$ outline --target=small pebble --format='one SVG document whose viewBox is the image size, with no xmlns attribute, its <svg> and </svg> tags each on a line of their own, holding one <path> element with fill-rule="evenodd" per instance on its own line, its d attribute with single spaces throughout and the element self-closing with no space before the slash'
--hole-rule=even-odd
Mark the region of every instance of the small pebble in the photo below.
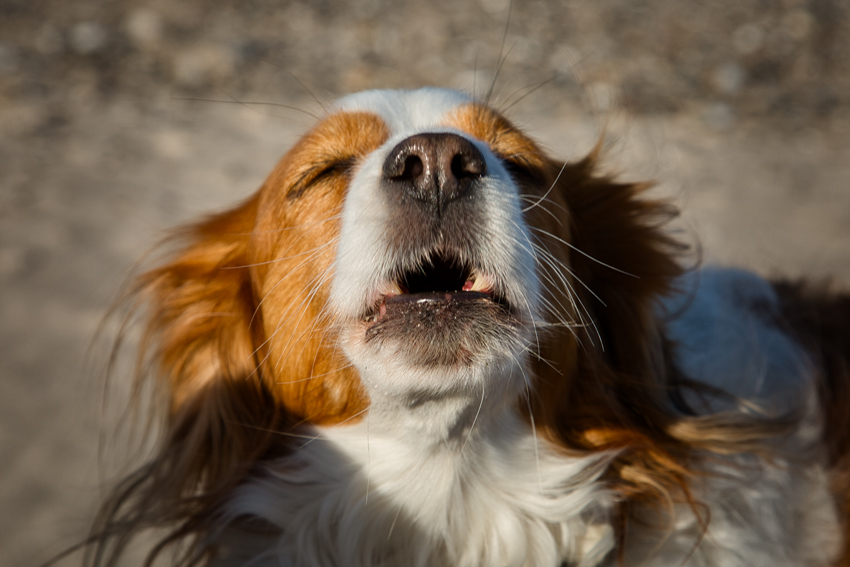
<svg viewBox="0 0 850 567">
<path fill-rule="evenodd" d="M 763 46 L 765 37 L 765 32 L 763 27 L 757 24 L 746 24 L 737 28 L 733 34 L 733 43 L 737 51 L 742 55 L 749 55 L 756 52 Z"/>
<path fill-rule="evenodd" d="M 70 38 L 71 47 L 76 52 L 83 55 L 87 55 L 99 51 L 105 46 L 107 38 L 106 32 L 98 23 L 88 21 L 79 23 L 72 28 Z"/>
<path fill-rule="evenodd" d="M 736 62 L 732 61 L 723 64 L 716 68 L 712 74 L 711 81 L 715 89 L 722 94 L 733 95 L 738 93 L 746 80 L 746 72 L 742 66 Z"/>
<path fill-rule="evenodd" d="M 162 21 L 158 14 L 152 10 L 145 8 L 141 8 L 132 12 L 128 17 L 126 21 L 126 30 L 133 43 L 139 47 L 148 48 L 157 44 L 162 39 Z"/>
</svg>

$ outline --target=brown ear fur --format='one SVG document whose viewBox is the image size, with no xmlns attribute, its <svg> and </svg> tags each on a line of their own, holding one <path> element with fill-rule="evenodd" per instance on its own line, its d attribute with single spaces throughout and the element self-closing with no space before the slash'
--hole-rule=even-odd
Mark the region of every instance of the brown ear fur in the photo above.
<svg viewBox="0 0 850 567">
<path fill-rule="evenodd" d="M 682 272 L 677 259 L 683 247 L 662 230 L 662 225 L 676 213 L 665 203 L 642 198 L 649 185 L 620 183 L 594 175 L 595 154 L 579 162 L 567 165 L 558 176 L 555 189 L 560 195 L 568 212 L 568 226 L 559 227 L 539 215 L 544 224 L 541 241 L 553 255 L 556 248 L 566 249 L 567 258 L 564 264 L 570 266 L 577 313 L 572 318 L 583 323 L 575 328 L 556 331 L 543 349 L 544 359 L 558 358 L 564 344 L 576 342 L 578 347 L 558 361 L 572 376 L 561 379 L 546 379 L 551 373 L 544 363 L 537 368 L 543 378 L 538 388 L 563 390 L 555 397 L 563 402 L 575 395 L 587 394 L 610 407 L 600 414 L 597 408 L 584 413 L 579 402 L 545 404 L 541 411 L 568 411 L 569 417 L 553 419 L 559 430 L 580 422 L 585 430 L 593 423 L 638 426 L 638 430 L 655 431 L 657 427 L 642 405 L 657 406 L 662 395 L 664 366 L 658 355 L 662 346 L 662 336 L 654 312 L 656 300 L 671 289 L 673 279 Z M 616 384 L 606 384 L 600 373 L 617 375 Z M 553 233 L 568 247 L 546 236 Z"/>
<path fill-rule="evenodd" d="M 559 227 L 553 217 L 539 214 L 530 219 L 542 245 L 572 271 L 570 278 L 574 299 L 554 297 L 553 305 L 577 305 L 566 319 L 579 323 L 573 328 L 556 329 L 541 345 L 541 361 L 536 363 L 536 382 L 531 411 L 539 429 L 551 439 L 569 449 L 592 450 L 620 449 L 621 455 L 612 467 L 611 486 L 634 499 L 644 496 L 652 500 L 667 500 L 671 491 L 688 498 L 686 479 L 689 475 L 686 446 L 667 432 L 676 419 L 670 412 L 666 395 L 663 335 L 654 313 L 656 300 L 671 289 L 672 282 L 682 271 L 678 259 L 683 247 L 662 230 L 662 225 L 676 213 L 665 203 L 644 198 L 648 185 L 623 183 L 595 175 L 596 154 L 564 168 L 551 164 L 555 184 L 549 198 L 566 209 L 569 223 Z"/>
<path fill-rule="evenodd" d="M 154 402 L 169 408 L 162 428 L 164 437 L 153 460 L 122 483 L 102 508 L 93 529 L 92 540 L 97 543 L 86 558 L 91 565 L 117 565 L 131 534 L 142 528 L 167 527 L 172 530 L 150 554 L 150 562 L 168 544 L 200 530 L 213 516 L 213 509 L 258 459 L 269 456 L 273 432 L 280 429 L 284 416 L 258 374 L 253 333 L 263 322 L 256 305 L 248 268 L 248 245 L 256 213 L 256 197 L 237 208 L 189 227 L 172 238 L 186 246 L 172 261 L 140 276 L 134 290 L 136 297 L 148 305 L 147 325 L 139 350 L 138 381 L 150 374 L 156 382 Z M 190 564 L 201 559 L 190 544 L 176 564 Z"/>
<path fill-rule="evenodd" d="M 649 184 L 621 183 L 595 173 L 596 151 L 587 158 L 562 169 L 551 163 L 552 190 L 546 199 L 567 211 L 569 223 L 562 226 L 553 215 L 535 213 L 528 219 L 544 248 L 563 266 L 569 266 L 573 300 L 563 297 L 550 298 L 551 305 L 578 305 L 559 320 L 582 323 L 571 328 L 557 327 L 540 346 L 541 360 L 535 362 L 536 381 L 530 410 L 540 432 L 567 450 L 597 451 L 617 448 L 618 454 L 609 472 L 609 486 L 620 493 L 629 506 L 642 502 L 664 506 L 675 500 L 687 502 L 701 523 L 704 513 L 689 492 L 689 481 L 694 475 L 693 448 L 724 453 L 763 450 L 762 440 L 788 431 L 789 421 L 760 420 L 744 415 L 687 416 L 676 410 L 670 397 L 682 384 L 699 390 L 699 386 L 678 375 L 671 362 L 663 327 L 656 314 L 656 302 L 673 288 L 675 278 L 683 272 L 679 259 L 686 247 L 670 236 L 663 227 L 677 212 L 666 203 L 645 197 Z"/>
<path fill-rule="evenodd" d="M 673 280 L 683 272 L 679 260 L 685 247 L 664 231 L 665 224 L 678 214 L 676 209 L 662 201 L 648 199 L 643 195 L 652 185 L 615 182 L 609 178 L 594 176 L 596 156 L 592 155 L 564 171 L 559 180 L 559 188 L 565 196 L 570 216 L 571 242 L 573 246 L 570 262 L 576 277 L 586 284 L 585 292 L 593 291 L 587 301 L 602 335 L 602 346 L 616 370 L 638 375 L 660 362 L 652 359 L 659 346 L 655 310 L 658 299 L 671 290 Z"/>
</svg>

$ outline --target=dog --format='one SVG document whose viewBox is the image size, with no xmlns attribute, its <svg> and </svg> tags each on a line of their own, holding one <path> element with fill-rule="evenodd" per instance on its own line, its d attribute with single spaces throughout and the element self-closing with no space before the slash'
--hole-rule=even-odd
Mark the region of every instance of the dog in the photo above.
<svg viewBox="0 0 850 567">
<path fill-rule="evenodd" d="M 599 172 L 600 149 L 571 164 L 554 160 L 497 110 L 459 91 L 425 89 L 365 91 L 344 97 L 283 157 L 257 193 L 238 206 L 179 231 L 173 256 L 139 277 L 132 295 L 147 306 L 137 380 L 152 384 L 164 425 L 154 458 L 120 483 L 102 508 L 93 530 L 90 563 L 116 565 L 131 538 L 148 528 L 164 529 L 150 559 L 173 547 L 176 565 L 339 567 L 652 566 L 850 566 L 847 546 L 850 505 L 850 297 L 799 283 L 770 282 L 748 272 L 720 268 L 684 269 L 685 247 L 664 227 L 676 210 L 646 194 L 650 184 L 621 182 Z"/>
</svg>

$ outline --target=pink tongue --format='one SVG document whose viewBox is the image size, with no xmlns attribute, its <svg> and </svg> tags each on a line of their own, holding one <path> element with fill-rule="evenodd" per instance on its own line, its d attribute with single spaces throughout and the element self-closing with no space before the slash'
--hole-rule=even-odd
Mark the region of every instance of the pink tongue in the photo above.
<svg viewBox="0 0 850 567">
<path fill-rule="evenodd" d="M 467 280 L 464 284 L 462 288 L 463 291 L 470 291 L 475 283 L 471 280 Z"/>
</svg>

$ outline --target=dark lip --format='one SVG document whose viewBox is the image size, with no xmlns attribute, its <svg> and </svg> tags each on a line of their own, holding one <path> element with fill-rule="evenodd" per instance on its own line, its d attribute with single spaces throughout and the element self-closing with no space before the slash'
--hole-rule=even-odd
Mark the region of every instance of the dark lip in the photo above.
<svg viewBox="0 0 850 567">
<path fill-rule="evenodd" d="M 447 292 L 433 292 L 411 293 L 405 293 L 398 295 L 384 296 L 384 303 L 406 303 L 437 302 L 464 301 L 472 300 L 485 299 L 492 300 L 493 296 L 492 293 L 477 291 L 451 291 Z"/>
<path fill-rule="evenodd" d="M 366 315 L 364 319 L 372 324 L 378 323 L 385 320 L 389 314 L 397 313 L 399 309 L 403 309 L 407 306 L 415 306 L 426 309 L 430 307 L 437 309 L 449 307 L 461 310 L 470 306 L 474 303 L 484 302 L 502 307 L 509 313 L 514 312 L 504 298 L 489 291 L 447 291 L 445 292 L 429 292 L 390 294 L 382 296 L 379 304 Z"/>
</svg>

